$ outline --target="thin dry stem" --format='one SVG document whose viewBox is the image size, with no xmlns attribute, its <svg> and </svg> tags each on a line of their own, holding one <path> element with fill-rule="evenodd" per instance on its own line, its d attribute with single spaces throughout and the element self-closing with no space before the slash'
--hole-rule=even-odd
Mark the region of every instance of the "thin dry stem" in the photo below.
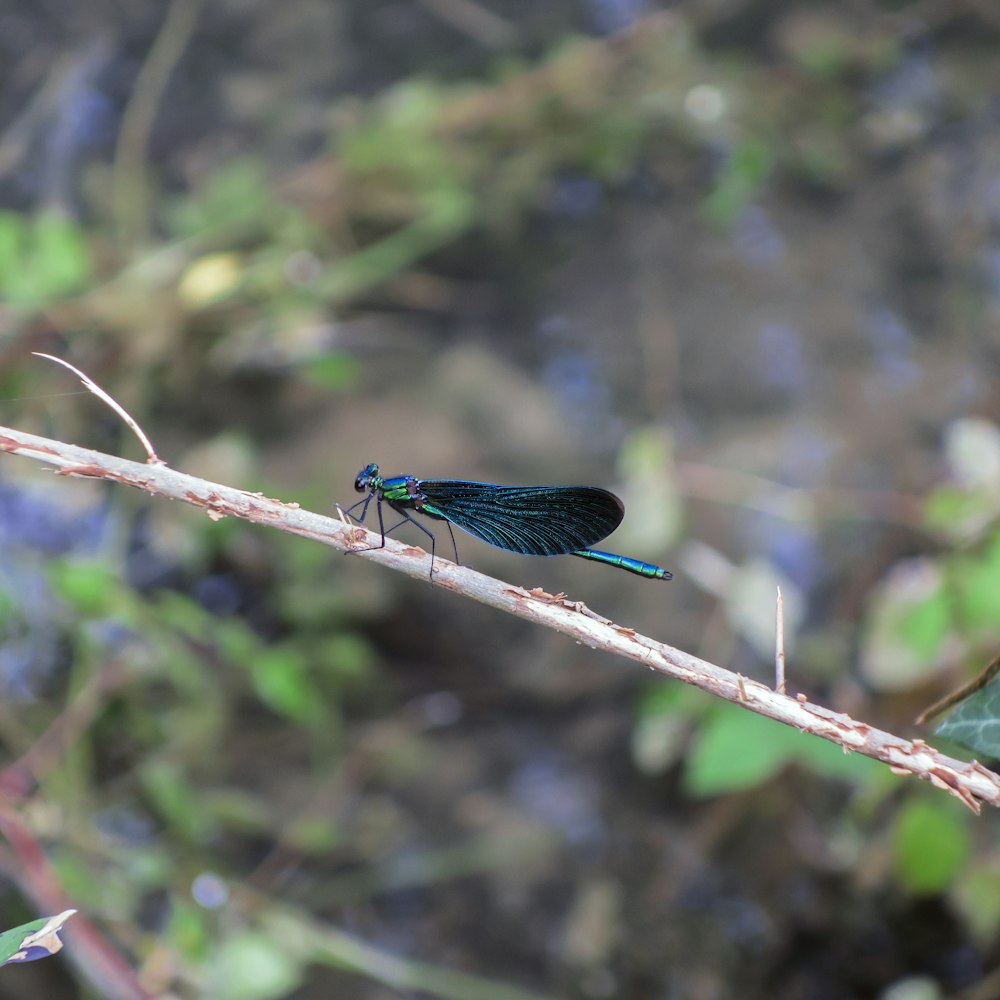
<svg viewBox="0 0 1000 1000">
<path fill-rule="evenodd" d="M 157 455 L 150 441 L 137 422 L 122 405 L 84 373 L 68 362 L 56 356 L 40 352 L 31 352 L 36 356 L 52 361 L 68 369 L 78 376 L 85 387 L 112 408 L 133 431 L 139 439 L 147 453 L 149 463 L 163 464 Z"/>
</svg>

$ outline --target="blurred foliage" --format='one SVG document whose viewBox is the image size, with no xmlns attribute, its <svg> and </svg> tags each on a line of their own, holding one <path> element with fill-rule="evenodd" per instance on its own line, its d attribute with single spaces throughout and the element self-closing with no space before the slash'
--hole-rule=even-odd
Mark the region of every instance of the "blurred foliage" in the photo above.
<svg viewBox="0 0 1000 1000">
<path fill-rule="evenodd" d="M 820 9 L 801 8 L 772 43 L 791 57 L 788 79 L 744 57 L 712 53 L 684 17 L 654 18 L 620 39 L 564 41 L 533 63 L 507 58 L 476 83 L 405 78 L 371 101 L 344 96 L 332 110 L 328 152 L 281 176 L 252 156 L 233 159 L 156 208 L 161 242 L 131 257 L 109 242 L 100 219 L 84 226 L 53 214 L 0 214 L 0 295 L 9 339 L 56 329 L 85 368 L 93 359 L 133 398 L 135 415 L 164 429 L 177 414 L 202 431 L 204 371 L 227 387 L 249 372 L 290 374 L 291 397 L 310 386 L 346 394 L 366 373 L 363 352 L 348 353 L 331 331 L 337 321 L 367 307 L 456 309 L 447 279 L 477 274 L 473 259 L 480 247 L 522 258 L 525 234 L 558 211 L 562 180 L 582 176 L 599 195 L 643 184 L 694 199 L 711 225 L 732 228 L 767 189 L 793 179 L 836 193 L 871 151 L 843 135 L 866 114 L 866 90 L 844 84 L 892 66 L 902 47 L 888 27 L 858 34 Z M 303 983 L 311 962 L 353 969 L 396 988 L 464 999 L 527 996 L 511 986 L 399 959 L 279 907 L 275 885 L 291 869 L 312 895 L 301 909 L 329 910 L 331 903 L 483 872 L 502 882 L 505 900 L 533 898 L 518 879 L 552 845 L 500 823 L 485 791 L 461 804 L 464 818 L 485 816 L 500 832 L 441 851 L 414 851 L 407 813 L 386 790 L 461 763 L 461 755 L 429 746 L 416 722 L 373 724 L 362 746 L 347 739 L 351 712 L 376 718 L 392 690 L 364 621 L 386 601 L 377 584 L 338 581 L 326 549 L 280 538 L 248 555 L 244 527 L 225 522 L 174 530 L 167 583 L 130 584 L 123 539 L 47 562 L 50 608 L 18 579 L 0 586 L 0 621 L 11 649 L 18 629 L 47 627 L 59 640 L 65 689 L 3 720 L 7 742 L 24 750 L 53 725 L 73 737 L 40 767 L 37 819 L 62 886 L 97 920 L 118 929 L 141 961 L 162 964 L 195 995 L 246 1000 L 285 996 Z M 892 879 L 904 895 L 944 894 L 984 942 L 1000 927 L 1000 873 L 992 856 L 977 853 L 968 818 L 943 797 L 900 785 L 881 765 L 674 684 L 658 683 L 640 703 L 632 735 L 632 762 L 646 776 L 677 773 L 692 800 L 752 790 L 796 772 L 822 776 L 852 791 L 841 832 L 860 858 L 871 840 L 884 866 L 867 873 L 880 888 Z M 941 550 L 897 565 L 873 593 L 860 639 L 862 676 L 872 689 L 902 696 L 939 677 L 943 667 L 976 664 L 995 645 L 1000 617 L 1000 433 L 986 420 L 954 424 L 944 442 L 952 479 L 926 499 L 926 524 Z M 677 540 L 683 519 L 671 438 L 654 426 L 626 437 L 617 464 L 631 516 L 624 528 L 655 550 Z M 749 560 L 727 576 L 719 621 L 760 659 L 769 652 L 774 587 L 783 587 L 789 650 L 807 619 L 802 593 L 770 562 Z M 968 701 L 939 731 L 998 755 L 992 692 Z M 216 568 L 246 575 L 266 614 L 255 623 L 238 595 L 221 611 L 197 589 Z M 450 641 L 483 641 L 441 613 Z M 268 766 L 272 752 L 292 762 L 274 788 Z M 3 391 L 19 395 L 31 380 L 6 372 Z M 347 805 L 331 811 L 322 796 L 334 785 Z M 208 400 L 229 420 L 228 396 Z M 250 407 L 270 418 L 253 386 Z"/>
<path fill-rule="evenodd" d="M 702 796 L 756 787 L 793 763 L 804 765 L 813 772 L 827 777 L 857 782 L 876 781 L 884 774 L 884 767 L 867 757 L 846 753 L 834 744 L 802 733 L 731 705 L 714 706 L 699 726 L 685 760 L 684 770 L 685 786 L 693 795 Z"/>
<path fill-rule="evenodd" d="M 915 894 L 933 894 L 943 892 L 953 883 L 964 864 L 968 862 L 971 846 L 967 814 L 960 806 L 938 796 L 932 801 L 926 798 L 912 798 L 896 816 L 894 836 L 894 858 L 897 875 L 907 889 Z"/>
<path fill-rule="evenodd" d="M 186 327 L 211 330 L 214 353 L 228 364 L 311 365 L 328 386 L 343 387 L 358 371 L 345 360 L 338 365 L 330 343 L 310 336 L 329 309 L 342 309 L 373 293 L 405 304 L 421 293 L 405 276 L 430 262 L 445 273 L 463 270 L 463 260 L 476 245 L 513 246 L 531 221 L 550 212 L 562 177 L 580 175 L 607 189 L 629 183 L 644 162 L 658 170 L 663 149 L 678 163 L 697 164 L 702 143 L 725 150 L 718 169 L 704 178 L 705 214 L 718 224 L 731 225 L 767 181 L 779 158 L 793 153 L 756 134 L 756 123 L 732 114 L 722 130 L 687 113 L 680 97 L 704 75 L 704 55 L 682 21 L 652 19 L 645 30 L 616 46 L 593 40 L 567 40 L 535 65 L 506 62 L 487 83 L 444 83 L 425 78 L 404 79 L 368 105 L 346 98 L 332 113 L 336 125 L 330 153 L 277 180 L 253 157 L 232 160 L 206 176 L 201 186 L 167 200 L 159 215 L 165 242 L 134 259 L 118 259 L 95 236 L 46 214 L 33 221 L 10 213 L 0 218 L 0 296 L 34 310 L 44 310 L 56 298 L 84 290 L 89 276 L 102 285 L 61 308 L 62 324 L 97 326 L 126 339 L 139 322 L 149 323 L 149 302 L 157 302 L 156 319 L 176 328 L 171 336 L 146 337 L 144 364 L 155 344 L 166 359 Z"/>
<path fill-rule="evenodd" d="M 46 212 L 34 218 L 27 218 L 11 212 L 0 212 L 0 300 L 22 308 L 43 308 L 53 300 L 80 291 L 91 277 L 92 265 L 87 236 L 76 223 L 53 212 Z"/>
<path fill-rule="evenodd" d="M 708 220 L 719 225 L 733 225 L 758 194 L 773 167 L 771 151 L 766 143 L 754 138 L 748 138 L 732 150 L 717 178 L 714 189 L 706 198 L 703 204 L 703 211 Z"/>
<path fill-rule="evenodd" d="M 978 668 L 1000 640 L 1000 500 L 1000 435 L 991 424 L 978 420 L 960 422 L 947 433 L 952 479 L 931 492 L 923 504 L 929 525 L 943 541 L 939 554 L 898 562 L 872 593 L 862 637 L 860 668 L 869 685 L 886 692 L 910 692 L 958 661 Z M 869 806 L 891 794 L 899 786 L 882 765 L 733 706 L 713 704 L 699 694 L 656 685 L 642 698 L 633 735 L 633 756 L 640 769 L 655 774 L 681 763 L 685 789 L 695 797 L 758 788 L 792 765 L 851 785 Z M 938 894 L 960 884 L 981 862 L 974 860 L 967 813 L 946 799 L 913 791 L 896 816 L 892 844 L 893 872 L 901 887 L 913 894 Z M 964 701 L 938 728 L 938 734 L 990 757 L 1000 757 L 1000 679 Z M 983 907 L 978 895 L 967 890 L 956 905 L 969 912 L 969 919 L 994 928 L 1000 925 L 1000 914 Z M 765 663 L 773 646 L 773 618 L 754 641 L 752 631 L 745 636 Z M 766 579 L 748 606 L 760 608 L 773 598 L 775 579 Z M 727 601 L 738 602 L 743 569 L 734 571 Z M 795 633 L 801 618 L 794 612 L 785 622 Z M 736 615 L 732 626 L 743 633 Z"/>
<path fill-rule="evenodd" d="M 952 480 L 933 491 L 924 504 L 928 528 L 941 539 L 942 553 L 934 557 L 923 557 L 898 564 L 872 595 L 862 646 L 860 666 L 867 681 L 881 690 L 907 690 L 958 663 L 975 672 L 994 657 L 1000 641 L 1000 433 L 994 425 L 978 419 L 957 421 L 944 436 Z M 1000 733 L 996 706 L 997 688 L 994 684 L 973 695 L 939 726 L 937 733 L 988 757 L 1000 758 Z"/>
</svg>

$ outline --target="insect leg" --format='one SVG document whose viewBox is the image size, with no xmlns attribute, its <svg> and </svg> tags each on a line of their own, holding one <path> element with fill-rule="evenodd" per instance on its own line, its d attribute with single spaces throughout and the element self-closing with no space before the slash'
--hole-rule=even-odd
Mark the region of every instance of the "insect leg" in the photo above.
<svg viewBox="0 0 1000 1000">
<path fill-rule="evenodd" d="M 452 541 L 456 564 L 461 565 L 457 550 L 457 546 L 451 524 L 449 521 L 445 521 Z"/>
</svg>

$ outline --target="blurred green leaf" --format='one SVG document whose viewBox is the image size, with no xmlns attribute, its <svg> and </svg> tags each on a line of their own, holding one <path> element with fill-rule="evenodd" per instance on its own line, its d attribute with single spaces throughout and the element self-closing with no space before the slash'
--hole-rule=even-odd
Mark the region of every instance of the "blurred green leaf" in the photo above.
<svg viewBox="0 0 1000 1000">
<path fill-rule="evenodd" d="M 637 156 L 648 131 L 648 123 L 635 114 L 611 114 L 596 116 L 592 124 L 592 128 L 583 132 L 582 167 L 598 177 L 610 180 L 618 179 L 635 164 Z"/>
<path fill-rule="evenodd" d="M 953 625 L 953 619 L 949 602 L 942 588 L 909 606 L 901 608 L 897 626 L 899 640 L 920 659 L 931 661 L 939 654 L 943 643 Z"/>
<path fill-rule="evenodd" d="M 143 890 L 133 882 L 122 868 L 109 864 L 101 866 L 95 865 L 92 859 L 72 853 L 64 846 L 52 851 L 50 857 L 60 887 L 66 895 L 89 912 L 112 920 L 129 919 L 133 913 Z"/>
<path fill-rule="evenodd" d="M 773 158 L 770 148 L 764 141 L 754 138 L 747 138 L 733 149 L 725 165 L 716 179 L 714 188 L 704 200 L 702 206 L 703 213 L 710 222 L 722 226 L 731 226 L 757 195 L 772 170 Z"/>
<path fill-rule="evenodd" d="M 958 812 L 960 807 L 942 798 L 932 800 L 921 797 L 908 802 L 898 815 L 895 826 L 893 846 L 895 870 L 902 884 L 913 894 L 934 894 L 946 890 L 969 856 L 971 842 L 966 817 Z"/>
<path fill-rule="evenodd" d="M 958 589 L 961 605 L 959 611 L 964 628 L 995 630 L 1000 622 L 1000 533 L 996 533 L 980 553 L 975 558 L 965 557 L 958 561 L 953 576 L 954 586 Z"/>
<path fill-rule="evenodd" d="M 55 592 L 59 597 L 75 606 L 81 614 L 92 617 L 110 614 L 120 603 L 122 592 L 117 575 L 109 564 L 93 561 L 66 561 L 54 561 L 49 568 L 49 578 Z"/>
<path fill-rule="evenodd" d="M 5 582 L 0 582 L 0 626 L 12 618 L 13 618 L 17 611 L 18 605 L 13 595 Z"/>
<path fill-rule="evenodd" d="M 964 490 L 949 485 L 940 487 L 931 494 L 923 504 L 923 519 L 928 529 L 953 542 L 966 542 L 979 536 L 983 526 L 995 518 L 1000 508 L 1000 494 L 986 489 Z"/>
<path fill-rule="evenodd" d="M 439 184 L 435 190 L 427 192 L 421 198 L 421 212 L 413 221 L 337 262 L 324 277 L 316 281 L 316 288 L 323 297 L 335 302 L 362 292 L 399 274 L 432 252 L 452 242 L 471 227 L 476 215 L 476 202 L 470 194 L 459 187 Z"/>
<path fill-rule="evenodd" d="M 211 944 L 211 936 L 208 917 L 204 909 L 193 904 L 174 900 L 171 907 L 167 930 L 168 938 L 183 958 L 190 960 L 201 960 L 208 956 Z"/>
<path fill-rule="evenodd" d="M 252 223 L 256 226 L 262 225 L 278 208 L 278 203 L 269 190 L 263 164 L 253 158 L 248 157 L 226 163 L 211 174 L 203 189 L 195 195 L 188 195 L 169 203 L 164 213 L 167 227 L 175 236 L 188 238 L 217 230 L 223 230 Z M 284 206 L 280 211 L 289 211 Z"/>
<path fill-rule="evenodd" d="M 260 653 L 263 644 L 244 622 L 235 618 L 216 618 L 212 625 L 211 637 L 221 652 L 231 663 L 241 666 L 248 666 Z"/>
<path fill-rule="evenodd" d="M 201 808 L 194 788 L 185 774 L 172 764 L 162 760 L 152 758 L 145 761 L 140 769 L 140 777 L 145 792 L 157 810 L 170 824 L 176 833 L 189 842 L 204 843 L 210 835 L 211 826 L 205 813 Z"/>
<path fill-rule="evenodd" d="M 683 757 L 691 722 L 682 715 L 658 714 L 640 715 L 633 725 L 630 742 L 630 748 L 633 761 L 638 770 L 645 774 L 661 774 Z"/>
<path fill-rule="evenodd" d="M 303 652 L 288 645 L 283 645 L 260 650 L 250 659 L 249 665 L 255 690 L 259 698 L 274 711 L 299 722 L 314 723 L 321 721 L 326 715 L 323 700 L 309 675 Z"/>
<path fill-rule="evenodd" d="M 209 973 L 206 994 L 216 1000 L 271 1000 L 288 996 L 301 983 L 302 969 L 298 960 L 286 951 L 280 948 L 270 936 L 246 929 L 226 939 L 209 961 Z"/>
<path fill-rule="evenodd" d="M 860 755 L 844 753 L 840 747 L 735 706 L 716 707 L 698 730 L 686 758 L 685 787 L 694 795 L 705 796 L 754 787 L 766 781 L 790 763 L 799 763 L 816 772 L 835 779 L 854 781 L 864 780 L 878 772 L 880 765 Z"/>
<path fill-rule="evenodd" d="M 680 715 L 687 718 L 699 719 L 718 707 L 705 693 L 690 685 L 656 683 L 643 690 L 639 700 L 637 712 L 640 717 L 655 717 L 663 715 Z"/>
<path fill-rule="evenodd" d="M 322 646 L 319 665 L 333 676 L 352 679 L 363 678 L 370 674 L 378 661 L 377 655 L 368 640 L 358 634 L 349 632 L 341 632 L 329 637 Z"/>
<path fill-rule="evenodd" d="M 683 757 L 687 745 L 688 735 L 694 727 L 696 721 L 712 713 L 716 708 L 703 692 L 689 685 L 658 683 L 644 690 L 638 703 L 630 741 L 633 762 L 640 771 L 649 774 L 660 774 Z"/>
<path fill-rule="evenodd" d="M 747 711 L 731 710 L 724 707 L 712 713 L 699 729 L 686 759 L 684 778 L 685 787 L 693 795 L 706 796 L 757 786 L 778 772 L 790 758 L 785 727 Z"/>
<path fill-rule="evenodd" d="M 952 615 L 953 597 L 949 595 L 941 569 L 937 563 L 928 559 L 910 559 L 896 565 L 872 593 L 864 626 L 860 656 L 860 670 L 869 684 L 880 690 L 904 690 L 917 685 L 939 670 L 944 646 L 952 632 Z"/>
<path fill-rule="evenodd" d="M 844 748 L 827 740 L 810 736 L 796 744 L 796 759 L 811 770 L 828 778 L 869 785 L 884 778 L 888 771 L 884 764 L 860 754 L 844 750 Z"/>
<path fill-rule="evenodd" d="M 346 389 L 356 384 L 362 369 L 358 360 L 345 354 L 331 353 L 311 359 L 301 367 L 301 373 L 306 380 L 322 388 L 338 391 Z"/>
<path fill-rule="evenodd" d="M 81 289 L 89 279 L 91 267 L 88 247 L 82 230 L 70 220 L 56 213 L 46 213 L 32 219 L 9 212 L 0 212 L 0 298 L 14 305 L 38 305 Z"/>
<path fill-rule="evenodd" d="M 296 818 L 284 832 L 286 842 L 300 852 L 306 853 L 327 854 L 341 839 L 341 829 L 327 818 L 307 817 Z"/>
<path fill-rule="evenodd" d="M 190 639 L 201 640 L 214 636 L 211 618 L 199 604 L 187 595 L 171 591 L 163 591 L 156 596 L 156 613 L 161 624 Z"/>
<path fill-rule="evenodd" d="M 1000 928 L 1000 866 L 994 853 L 984 857 L 977 857 L 961 871 L 950 887 L 949 899 L 959 911 L 966 925 L 971 928 L 973 939 L 982 947 L 991 947 Z"/>
<path fill-rule="evenodd" d="M 645 427 L 632 432 L 624 443 L 619 455 L 618 472 L 623 482 L 621 491 L 629 516 L 618 531 L 626 545 L 641 544 L 653 552 L 662 551 L 677 540 L 682 526 L 683 508 L 676 478 L 673 437 L 658 427 Z"/>
</svg>

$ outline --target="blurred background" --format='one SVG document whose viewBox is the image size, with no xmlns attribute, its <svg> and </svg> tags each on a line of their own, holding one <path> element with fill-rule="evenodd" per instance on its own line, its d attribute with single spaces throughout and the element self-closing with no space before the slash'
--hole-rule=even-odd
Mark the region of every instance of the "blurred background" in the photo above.
<svg viewBox="0 0 1000 1000">
<path fill-rule="evenodd" d="M 353 502 L 356 471 L 372 460 L 386 473 L 511 483 L 592 483 L 618 492 L 628 513 L 605 547 L 670 567 L 676 579 L 655 583 L 579 560 L 518 557 L 459 536 L 462 562 L 520 585 L 562 592 L 621 624 L 770 684 L 776 585 L 783 589 L 790 689 L 888 730 L 968 754 L 912 723 L 917 711 L 995 656 L 1000 628 L 1000 14 L 990 3 L 574 0 L 190 0 L 21 4 L 0 0 L 0 423 L 142 460 L 132 434 L 70 375 L 29 352 L 65 356 L 124 403 L 174 468 L 326 512 Z M 997 816 L 974 817 L 944 793 L 515 619 L 330 549 L 106 484 L 63 479 L 10 455 L 0 459 L 0 867 L 0 930 L 43 915 L 60 889 L 77 909 L 62 956 L 0 972 L 0 997 L 396 998 L 725 998 L 926 1000 L 999 997 L 1000 863 Z"/>
</svg>

